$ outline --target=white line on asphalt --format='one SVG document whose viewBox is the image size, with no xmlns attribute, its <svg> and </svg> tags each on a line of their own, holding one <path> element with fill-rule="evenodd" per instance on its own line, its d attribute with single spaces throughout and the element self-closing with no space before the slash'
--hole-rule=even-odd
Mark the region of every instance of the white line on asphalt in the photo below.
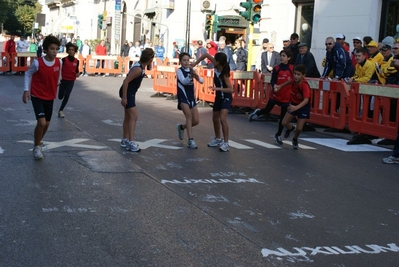
<svg viewBox="0 0 399 267">
<path fill-rule="evenodd" d="M 349 152 L 384 152 L 391 151 L 391 150 L 373 145 L 364 144 L 358 145 L 347 145 L 348 140 L 337 138 L 301 138 L 301 140 L 306 140 L 304 141 L 315 143 L 320 145 L 325 146 L 342 151 Z M 302 147 L 301 143 L 300 145 L 300 149 Z"/>
<path fill-rule="evenodd" d="M 245 141 L 261 146 L 266 148 L 275 149 L 279 149 L 282 147 L 274 145 L 268 143 L 253 139 L 245 139 Z"/>
</svg>

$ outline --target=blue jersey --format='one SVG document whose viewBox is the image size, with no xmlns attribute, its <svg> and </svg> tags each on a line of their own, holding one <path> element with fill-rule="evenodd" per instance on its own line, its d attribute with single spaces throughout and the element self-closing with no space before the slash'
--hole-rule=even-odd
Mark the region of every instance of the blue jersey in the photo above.
<svg viewBox="0 0 399 267">
<path fill-rule="evenodd" d="M 190 69 L 185 69 L 181 66 L 178 70 L 178 72 L 181 72 L 184 78 L 183 80 L 179 80 L 179 75 L 181 78 L 181 75 L 177 74 L 177 96 L 179 104 L 182 103 L 187 103 L 191 107 L 195 106 L 195 99 L 194 86 L 193 79 L 190 72 Z"/>
<path fill-rule="evenodd" d="M 214 79 L 213 77 L 214 84 L 216 87 L 223 88 L 227 88 L 227 86 L 224 81 L 223 77 L 221 77 L 221 73 L 215 67 L 214 72 Z M 232 93 L 228 93 L 217 90 L 216 93 L 216 98 L 222 99 L 227 98 L 232 99 Z"/>
<path fill-rule="evenodd" d="M 131 67 L 129 71 L 129 75 L 133 69 L 138 67 L 141 68 L 141 75 L 138 77 L 129 82 L 127 91 L 130 93 L 131 93 L 135 94 L 141 85 L 141 83 L 144 77 L 145 73 L 145 71 L 142 65 L 138 62 L 135 62 Z M 122 91 L 123 85 L 121 85 L 119 93 L 120 97 L 122 97 Z"/>
</svg>

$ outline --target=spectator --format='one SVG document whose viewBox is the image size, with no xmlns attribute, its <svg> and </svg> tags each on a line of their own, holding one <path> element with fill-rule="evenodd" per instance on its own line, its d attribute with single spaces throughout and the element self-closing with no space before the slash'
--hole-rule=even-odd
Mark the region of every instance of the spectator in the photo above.
<svg viewBox="0 0 399 267">
<path fill-rule="evenodd" d="M 283 39 L 283 48 L 288 48 L 290 45 L 290 40 L 289 39 L 285 39 L 284 41 Z"/>
<path fill-rule="evenodd" d="M 165 49 L 163 46 L 163 42 L 161 41 L 159 41 L 157 46 L 155 48 L 155 54 L 156 58 L 159 58 L 163 63 L 164 59 Z"/>
<path fill-rule="evenodd" d="M 100 44 L 97 45 L 95 49 L 96 55 L 102 56 L 106 56 L 107 54 L 106 46 L 105 45 L 105 41 L 103 40 L 101 40 Z M 101 65 L 103 69 L 105 66 L 105 60 L 98 60 L 97 59 L 96 68 L 99 68 L 100 66 L 100 61 L 101 61 Z M 102 76 L 105 77 L 105 73 L 101 73 Z M 97 72 L 95 75 L 97 76 Z"/>
<path fill-rule="evenodd" d="M 61 53 L 63 53 L 65 49 L 65 45 L 67 44 L 67 40 L 65 34 L 61 37 L 60 41 L 61 43 L 61 45 L 58 52 Z"/>
<path fill-rule="evenodd" d="M 30 43 L 28 51 L 31 53 L 36 53 L 38 48 L 36 42 L 34 38 L 32 38 L 31 41 L 31 43 Z"/>
<path fill-rule="evenodd" d="M 298 54 L 299 54 L 299 51 L 298 46 L 300 42 L 299 41 L 299 35 L 296 33 L 292 33 L 290 37 L 290 46 L 288 47 L 291 51 L 292 52 L 292 56 L 291 59 L 290 64 L 294 64 Z"/>
<path fill-rule="evenodd" d="M 362 48 L 362 39 L 360 37 L 356 37 L 354 38 L 353 39 L 353 44 L 354 48 L 352 52 L 351 51 L 351 55 L 352 65 L 355 66 L 356 66 L 357 63 L 356 58 L 356 51 L 361 48 Z M 368 58 L 368 52 L 366 55 L 366 58 Z"/>
<path fill-rule="evenodd" d="M 211 56 L 215 56 L 218 50 L 218 48 L 217 44 L 210 39 L 209 38 L 206 42 L 207 46 L 207 53 L 211 55 Z M 207 58 L 206 57 L 207 61 L 207 67 L 208 69 L 212 69 L 214 68 L 213 61 Z"/>
<path fill-rule="evenodd" d="M 125 57 L 129 56 L 129 48 L 130 50 L 131 46 L 129 46 L 129 41 L 128 43 L 127 39 L 121 47 L 120 57 L 121 55 L 121 57 Z"/>
<path fill-rule="evenodd" d="M 17 52 L 20 53 L 24 53 L 28 52 L 29 44 L 25 39 L 25 37 L 23 36 L 21 36 L 19 41 L 17 41 L 16 46 Z M 23 67 L 24 65 L 25 67 L 25 57 L 20 57 L 19 60 L 19 66 Z M 22 71 L 16 72 L 21 75 L 25 73 Z"/>
<path fill-rule="evenodd" d="M 388 45 L 392 48 L 395 42 L 394 38 L 391 36 L 387 36 L 380 42 L 384 45 Z"/>
<path fill-rule="evenodd" d="M 306 43 L 301 43 L 298 45 L 299 51 L 299 53 L 295 62 L 295 66 L 299 65 L 300 64 L 304 65 L 306 69 L 306 77 L 319 78 L 320 76 L 313 54 L 309 51 L 308 52 L 308 47 Z"/>
<path fill-rule="evenodd" d="M 371 79 L 375 71 L 375 67 L 373 63 L 365 58 L 367 53 L 365 49 L 363 48 L 359 48 L 361 49 L 356 50 L 356 63 L 357 61 L 355 73 L 353 77 L 349 78 L 349 83 L 354 82 L 364 83 L 368 83 Z"/>
<path fill-rule="evenodd" d="M 336 42 L 340 44 L 344 49 L 345 51 L 349 53 L 349 46 L 346 45 L 345 40 L 346 39 L 345 35 L 341 34 L 337 34 L 336 37 Z"/>
<path fill-rule="evenodd" d="M 139 57 L 141 56 L 141 52 L 140 43 L 139 41 L 136 41 L 134 46 L 132 47 L 131 48 L 130 46 L 129 53 L 131 53 L 130 50 L 134 49 L 133 50 L 134 57 Z"/>
<path fill-rule="evenodd" d="M 206 48 L 203 47 L 203 43 L 202 40 L 197 41 L 198 47 L 196 51 L 196 59 L 200 58 L 201 56 L 207 52 Z M 204 60 L 200 62 L 200 66 L 206 66 L 207 64 L 205 60 Z"/>
<path fill-rule="evenodd" d="M 176 58 L 178 59 L 180 55 L 180 53 L 181 53 L 177 44 L 176 43 L 173 47 L 172 58 Z M 191 56 L 190 57 L 191 59 Z"/>
<path fill-rule="evenodd" d="M 281 63 L 280 58 L 280 56 L 278 52 L 274 51 L 274 46 L 272 43 L 268 43 L 266 52 L 263 52 L 261 56 L 261 72 L 264 73 L 271 73 L 273 70 L 273 68 Z"/>
<path fill-rule="evenodd" d="M 326 61 L 323 73 L 322 74 L 322 78 L 326 78 L 332 69 L 333 73 L 333 79 L 338 80 L 342 78 L 348 78 L 354 76 L 354 68 L 351 59 L 349 58 L 349 54 L 345 51 L 339 43 L 336 43 L 332 37 L 328 37 L 325 42 L 326 48 Z"/>
<path fill-rule="evenodd" d="M 367 46 L 367 49 L 369 57 L 368 60 L 372 62 L 374 66 L 378 66 L 379 67 L 382 63 L 384 58 L 382 54 L 379 52 L 378 45 L 375 41 L 370 41 Z M 371 83 L 375 83 L 378 82 L 378 78 L 376 73 L 374 73 L 373 76 L 370 81 Z"/>
<path fill-rule="evenodd" d="M 79 52 L 82 56 L 82 57 L 86 59 L 87 56 L 91 54 L 91 49 L 89 45 L 88 46 L 88 41 L 89 40 L 85 39 L 83 45 L 81 47 Z M 84 59 L 83 67 L 83 71 L 82 75 L 84 76 L 88 76 L 87 72 L 86 71 L 86 62 Z"/>
<path fill-rule="evenodd" d="M 256 64 L 255 69 L 261 72 L 262 66 L 261 68 L 262 62 L 262 54 L 267 51 L 267 46 L 269 42 L 269 40 L 268 38 L 264 38 L 262 42 L 262 45 L 257 55 L 256 60 Z"/>
<path fill-rule="evenodd" d="M 226 54 L 227 58 L 227 61 L 230 67 L 231 72 L 236 70 L 236 65 L 233 58 L 233 53 L 231 48 L 227 46 L 225 42 L 220 41 L 219 44 L 219 48 L 218 52 L 222 52 Z"/>
<path fill-rule="evenodd" d="M 237 62 L 236 67 L 237 65 L 237 70 L 239 70 L 246 71 L 247 69 L 248 56 L 248 52 L 245 47 L 246 43 L 245 44 L 245 40 L 238 40 L 239 46 L 237 50 L 236 49 Z"/>
<path fill-rule="evenodd" d="M 82 42 L 79 35 L 78 37 L 77 35 L 76 44 L 78 47 L 78 51 L 80 51 L 80 47 L 81 48 L 83 43 Z"/>
<path fill-rule="evenodd" d="M 189 50 L 190 51 L 186 52 L 186 46 L 188 45 L 184 44 L 181 48 L 180 50 L 182 54 L 184 52 L 185 52 L 189 54 L 190 58 L 194 57 L 193 56 L 193 50 L 194 50 L 192 45 L 190 42 L 189 46 Z"/>
<path fill-rule="evenodd" d="M 381 84 L 395 84 L 396 82 L 396 76 L 397 72 L 395 68 L 391 66 L 392 60 L 393 59 L 392 50 L 391 46 L 387 45 L 383 45 L 383 46 L 380 51 L 380 52 L 383 56 L 384 57 L 382 63 L 379 67 L 376 72 L 378 79 Z"/>
<path fill-rule="evenodd" d="M 105 42 L 106 52 L 107 54 L 105 55 L 110 55 L 111 49 L 111 44 L 108 39 L 109 38 L 105 38 Z"/>
<path fill-rule="evenodd" d="M 9 71 L 6 72 L 7 75 L 11 75 L 12 73 L 12 69 L 11 71 L 12 66 L 11 61 L 11 55 L 14 53 L 16 53 L 16 44 L 14 40 L 15 36 L 14 35 L 10 35 L 10 39 L 6 42 L 4 51 L 9 54 L 10 58 L 9 62 L 5 63 L 9 65 Z"/>
</svg>

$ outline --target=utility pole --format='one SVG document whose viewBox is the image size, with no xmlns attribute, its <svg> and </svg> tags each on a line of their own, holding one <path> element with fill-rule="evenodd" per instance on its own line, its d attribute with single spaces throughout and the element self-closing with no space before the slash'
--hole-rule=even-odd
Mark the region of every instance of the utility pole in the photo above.
<svg viewBox="0 0 399 267">
<path fill-rule="evenodd" d="M 188 54 L 189 53 L 190 41 L 190 30 L 191 10 L 191 0 L 187 0 L 187 10 L 186 27 L 186 39 L 185 50 Z"/>
</svg>

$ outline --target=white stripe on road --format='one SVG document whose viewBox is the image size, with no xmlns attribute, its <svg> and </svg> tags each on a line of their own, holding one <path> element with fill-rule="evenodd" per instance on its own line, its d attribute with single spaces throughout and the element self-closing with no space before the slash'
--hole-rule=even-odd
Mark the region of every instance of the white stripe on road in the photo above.
<svg viewBox="0 0 399 267">
<path fill-rule="evenodd" d="M 228 143 L 230 147 L 233 147 L 239 149 L 253 149 L 253 147 L 251 147 L 235 142 L 231 140 L 230 139 Z"/>
<path fill-rule="evenodd" d="M 279 149 L 282 147 L 275 145 L 274 145 L 267 143 L 257 140 L 253 139 L 245 139 L 245 141 L 261 146 L 266 148 L 275 149 Z"/>
<path fill-rule="evenodd" d="M 305 141 L 314 143 L 342 151 L 349 152 L 384 152 L 391 151 L 391 150 L 373 145 L 366 144 L 356 145 L 347 145 L 348 140 L 336 138 L 302 138 L 299 140 L 303 140 Z M 300 149 L 302 147 L 301 143 L 300 145 Z"/>
</svg>

